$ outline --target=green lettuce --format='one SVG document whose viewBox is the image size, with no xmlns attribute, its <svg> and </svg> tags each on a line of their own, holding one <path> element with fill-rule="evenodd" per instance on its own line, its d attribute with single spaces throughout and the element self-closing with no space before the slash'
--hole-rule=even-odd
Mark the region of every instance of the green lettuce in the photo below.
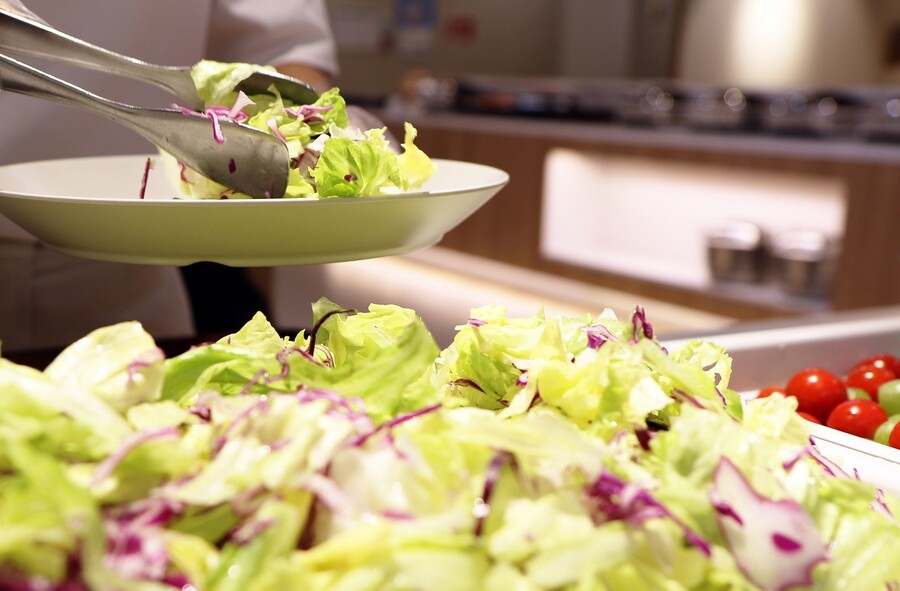
<svg viewBox="0 0 900 591">
<path fill-rule="evenodd" d="M 328 89 L 311 105 L 295 105 L 272 88 L 270 93 L 243 97 L 235 89 L 239 82 L 256 71 L 273 71 L 273 68 L 240 63 L 226 63 L 204 60 L 193 66 L 192 77 L 207 114 L 217 117 L 227 117 L 237 105 L 239 122 L 279 137 L 286 143 L 292 163 L 285 198 L 320 198 L 374 196 L 407 192 L 423 185 L 436 171 L 435 165 L 415 143 L 416 131 L 410 123 L 405 125 L 404 140 L 398 153 L 385 136 L 386 128 L 360 130 L 352 126 L 345 101 L 337 88 Z M 162 157 L 168 174 L 184 197 L 205 199 L 248 198 L 185 167 L 163 152 Z"/>
<path fill-rule="evenodd" d="M 210 591 L 342 590 L 643 591 L 888 588 L 900 582 L 898 500 L 859 480 L 833 475 L 809 443 L 809 432 L 792 399 L 777 395 L 739 405 L 728 390 L 732 361 L 723 348 L 698 340 L 670 352 L 654 336 L 641 311 L 625 322 L 607 310 L 596 316 L 510 318 L 500 305 L 474 309 L 450 346 L 441 351 L 414 310 L 377 304 L 355 312 L 323 298 L 313 305 L 313 327 L 295 336 L 281 336 L 261 313 L 230 336 L 163 360 L 152 338 L 136 323 L 101 328 L 75 343 L 42 372 L 0 359 L 0 588 L 153 591 L 176 588 Z M 776 535 L 805 548 L 805 553 L 772 550 Z"/>
<path fill-rule="evenodd" d="M 168 374 L 161 397 L 183 404 L 190 403 L 206 390 L 212 389 L 226 394 L 278 392 L 293 392 L 301 385 L 311 388 L 332 390 L 346 397 L 364 400 L 368 413 L 382 421 L 404 410 L 411 410 L 435 396 L 427 375 L 439 350 L 431 334 L 416 313 L 394 306 L 374 305 L 366 312 L 328 315 L 335 307 L 323 300 L 314 306 L 314 321 L 323 321 L 317 335 L 317 346 L 309 352 L 310 338 L 303 332 L 294 339 L 280 339 L 263 314 L 257 314 L 241 331 L 214 344 L 194 348 L 166 362 Z"/>
</svg>

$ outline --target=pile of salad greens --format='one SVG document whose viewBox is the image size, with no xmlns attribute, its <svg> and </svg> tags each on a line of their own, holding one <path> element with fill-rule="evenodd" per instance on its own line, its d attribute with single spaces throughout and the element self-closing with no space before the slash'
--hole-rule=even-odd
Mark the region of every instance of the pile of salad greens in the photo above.
<svg viewBox="0 0 900 591">
<path fill-rule="evenodd" d="M 317 198 L 373 196 L 401 193 L 419 187 L 435 173 L 436 166 L 424 152 L 415 145 L 416 130 L 409 122 L 405 126 L 405 136 L 398 153 L 388 140 L 386 128 L 362 130 L 352 125 L 344 98 L 336 87 L 325 91 L 314 104 L 295 104 L 272 87 L 270 94 L 247 95 L 235 89 L 238 83 L 255 71 L 273 69 L 269 67 L 240 63 L 224 63 L 206 60 L 194 65 L 191 75 L 205 108 L 201 112 L 179 107 L 186 116 L 208 117 L 211 122 L 211 131 L 220 142 L 226 141 L 218 127 L 219 121 L 230 121 L 244 124 L 274 135 L 286 143 L 292 161 L 285 198 Z M 231 199 L 250 197 L 207 178 L 162 151 L 161 160 L 184 198 Z"/>
<path fill-rule="evenodd" d="M 732 370 L 729 354 L 712 342 L 693 341 L 674 351 L 663 347 L 641 307 L 623 321 L 607 310 L 597 316 L 508 318 L 503 307 L 475 308 L 443 351 L 413 310 L 382 304 L 355 313 L 323 299 L 313 305 L 315 325 L 295 337 L 283 337 L 259 314 L 236 333 L 168 359 L 137 322 L 102 327 L 69 346 L 43 372 L 0 359 L 0 588 L 14 590 L 354 591 L 721 590 L 891 590 L 900 587 L 898 500 L 844 473 L 816 450 L 790 399 L 777 395 L 744 403 L 727 387 Z"/>
</svg>

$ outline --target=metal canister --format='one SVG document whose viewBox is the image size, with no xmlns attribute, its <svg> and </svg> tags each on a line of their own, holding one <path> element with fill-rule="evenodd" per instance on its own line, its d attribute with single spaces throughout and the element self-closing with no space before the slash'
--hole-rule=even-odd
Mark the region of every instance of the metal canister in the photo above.
<svg viewBox="0 0 900 591">
<path fill-rule="evenodd" d="M 786 293 L 804 296 L 824 296 L 829 292 L 833 278 L 839 246 L 838 241 L 830 237 L 824 232 L 812 230 L 789 230 L 775 235 L 772 240 L 771 251 L 776 282 Z"/>
<path fill-rule="evenodd" d="M 764 234 L 760 227 L 753 223 L 741 221 L 727 221 L 708 231 L 706 237 L 707 262 L 712 278 L 719 281 L 726 281 L 756 283 L 762 281 L 765 275 L 766 250 Z"/>
</svg>

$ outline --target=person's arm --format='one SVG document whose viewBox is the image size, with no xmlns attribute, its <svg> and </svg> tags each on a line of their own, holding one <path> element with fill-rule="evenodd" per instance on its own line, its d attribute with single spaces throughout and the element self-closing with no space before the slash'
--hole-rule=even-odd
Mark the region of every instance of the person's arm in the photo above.
<svg viewBox="0 0 900 591">
<path fill-rule="evenodd" d="M 284 73 L 307 82 L 320 91 L 326 90 L 332 86 L 332 77 L 338 73 L 337 53 L 324 0 L 214 0 L 210 18 L 207 55 L 210 59 L 226 62 L 241 62 L 274 66 Z"/>
<path fill-rule="evenodd" d="M 320 69 L 304 64 L 290 63 L 277 66 L 277 69 L 282 73 L 307 83 L 321 93 L 333 86 L 333 79 L 331 75 Z"/>
</svg>

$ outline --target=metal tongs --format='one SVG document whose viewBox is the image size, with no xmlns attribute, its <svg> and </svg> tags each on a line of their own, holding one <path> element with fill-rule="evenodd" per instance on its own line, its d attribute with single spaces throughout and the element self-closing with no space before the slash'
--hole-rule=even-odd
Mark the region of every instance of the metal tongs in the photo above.
<svg viewBox="0 0 900 591">
<path fill-rule="evenodd" d="M 164 88 L 194 108 L 202 108 L 188 67 L 159 66 L 124 56 L 90 44 L 54 29 L 17 0 L 0 0 L 0 88 L 10 91 L 58 102 L 68 106 L 88 110 L 128 127 L 204 176 L 255 198 L 282 197 L 286 189 L 291 160 L 283 141 L 270 134 L 242 124 L 220 121 L 224 144 L 214 137 L 211 122 L 204 118 L 185 116 L 180 110 L 143 108 L 106 99 L 10 57 L 4 51 L 56 60 L 141 80 Z M 314 102 L 319 96 L 309 85 L 279 74 L 258 72 L 240 83 L 238 88 L 248 94 L 267 92 L 273 83 L 283 96 L 303 105 Z"/>
</svg>

